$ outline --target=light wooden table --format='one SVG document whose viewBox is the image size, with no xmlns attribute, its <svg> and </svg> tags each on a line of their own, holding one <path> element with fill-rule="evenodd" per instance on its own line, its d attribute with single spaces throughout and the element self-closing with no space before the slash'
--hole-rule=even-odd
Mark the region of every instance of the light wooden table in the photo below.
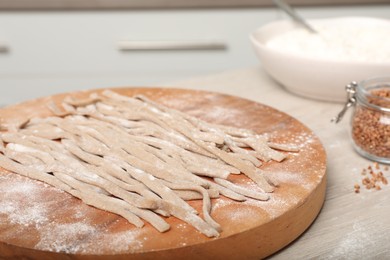
<svg viewBox="0 0 390 260">
<path fill-rule="evenodd" d="M 343 104 L 318 101 L 303 98 L 288 92 L 268 77 L 261 67 L 251 68 L 227 72 L 221 74 L 166 84 L 167 86 L 185 88 L 200 89 L 225 93 L 249 99 L 271 106 L 296 118 L 313 130 L 321 140 L 327 152 L 327 173 L 328 179 L 326 199 L 322 210 L 312 226 L 301 236 L 287 247 L 270 257 L 270 259 L 390 259 L 390 185 L 384 186 L 379 191 L 367 190 L 362 187 L 360 193 L 356 194 L 353 187 L 355 183 L 361 183 L 362 178 L 361 171 L 373 163 L 361 157 L 354 152 L 349 137 L 349 130 L 350 112 L 346 115 L 342 122 L 337 125 L 330 123 L 330 119 L 336 115 L 341 109 Z M 385 176 L 390 177 L 390 171 L 384 171 Z"/>
</svg>

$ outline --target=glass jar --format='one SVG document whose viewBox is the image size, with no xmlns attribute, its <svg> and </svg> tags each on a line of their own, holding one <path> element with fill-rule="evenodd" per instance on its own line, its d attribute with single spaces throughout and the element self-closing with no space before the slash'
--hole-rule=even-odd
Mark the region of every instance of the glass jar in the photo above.
<svg viewBox="0 0 390 260">
<path fill-rule="evenodd" d="M 354 82 L 347 85 L 346 90 L 348 94 L 348 99 L 344 108 L 335 120 L 338 122 L 349 107 L 355 106 L 351 120 L 351 137 L 354 148 L 360 154 L 368 159 L 383 163 L 390 163 L 390 77 L 384 77 L 382 78 L 374 78 L 362 81 L 358 83 Z"/>
</svg>

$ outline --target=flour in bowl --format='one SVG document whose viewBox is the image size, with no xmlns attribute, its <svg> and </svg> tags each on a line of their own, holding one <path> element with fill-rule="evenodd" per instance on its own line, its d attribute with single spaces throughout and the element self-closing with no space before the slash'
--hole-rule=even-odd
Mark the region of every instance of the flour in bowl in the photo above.
<svg viewBox="0 0 390 260">
<path fill-rule="evenodd" d="M 316 24 L 315 27 L 319 34 L 313 34 L 302 28 L 295 29 L 270 39 L 266 44 L 270 48 L 297 55 L 328 60 L 341 61 L 364 62 L 373 62 L 377 63 L 384 62 L 390 62 L 390 25 L 383 26 L 379 25 L 375 26 L 369 25 L 365 26 L 357 25 L 350 23 L 330 24 Z"/>
</svg>

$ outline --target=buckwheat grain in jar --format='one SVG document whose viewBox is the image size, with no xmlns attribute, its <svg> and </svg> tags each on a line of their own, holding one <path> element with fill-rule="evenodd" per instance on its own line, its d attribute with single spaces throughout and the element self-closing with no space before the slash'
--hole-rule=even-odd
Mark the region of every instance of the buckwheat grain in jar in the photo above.
<svg viewBox="0 0 390 260">
<path fill-rule="evenodd" d="M 363 81 L 359 83 L 353 82 L 346 86 L 346 90 L 349 96 L 346 104 L 343 110 L 339 115 L 335 122 L 340 120 L 342 115 L 344 114 L 348 107 L 355 106 L 352 114 L 351 123 L 351 137 L 354 148 L 360 154 L 369 159 L 383 163 L 390 163 L 390 77 L 385 77 L 381 78 L 374 78 Z"/>
</svg>

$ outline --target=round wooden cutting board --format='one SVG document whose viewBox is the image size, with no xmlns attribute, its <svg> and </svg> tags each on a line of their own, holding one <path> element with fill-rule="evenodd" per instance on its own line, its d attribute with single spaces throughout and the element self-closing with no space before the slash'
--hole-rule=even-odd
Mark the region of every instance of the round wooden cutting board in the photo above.
<svg viewBox="0 0 390 260">
<path fill-rule="evenodd" d="M 211 122 L 254 130 L 259 133 L 269 132 L 273 142 L 297 145 L 301 151 L 288 153 L 287 159 L 280 163 L 271 162 L 261 166 L 279 185 L 272 194 L 270 201 L 258 201 L 250 199 L 244 202 L 235 202 L 224 197 L 212 200 L 212 215 L 217 222 L 221 224 L 223 230 L 219 238 L 208 238 L 197 231 L 191 226 L 173 217 L 166 218 L 172 229 L 165 233 L 160 233 L 148 224 L 139 229 L 133 226 L 121 217 L 86 205 L 79 200 L 66 193 L 41 182 L 23 177 L 0 168 L 0 258 L 45 259 L 97 259 L 101 258 L 114 259 L 258 259 L 266 257 L 287 245 L 301 234 L 313 221 L 321 209 L 325 197 L 326 177 L 326 157 L 324 149 L 319 140 L 310 129 L 288 115 L 267 106 L 241 98 L 215 93 L 191 90 L 148 88 L 122 88 L 113 90 L 129 96 L 142 94 L 158 102 Z M 39 99 L 0 109 L 0 125 L 3 129 L 32 117 L 52 115 L 46 104 L 53 101 L 59 104 L 68 93 Z M 235 175 L 232 181 L 253 190 L 255 186 L 245 175 Z M 85 97 L 91 93 L 102 90 L 72 93 L 76 97 Z M 201 201 L 190 201 L 191 205 L 201 212 Z"/>
</svg>

